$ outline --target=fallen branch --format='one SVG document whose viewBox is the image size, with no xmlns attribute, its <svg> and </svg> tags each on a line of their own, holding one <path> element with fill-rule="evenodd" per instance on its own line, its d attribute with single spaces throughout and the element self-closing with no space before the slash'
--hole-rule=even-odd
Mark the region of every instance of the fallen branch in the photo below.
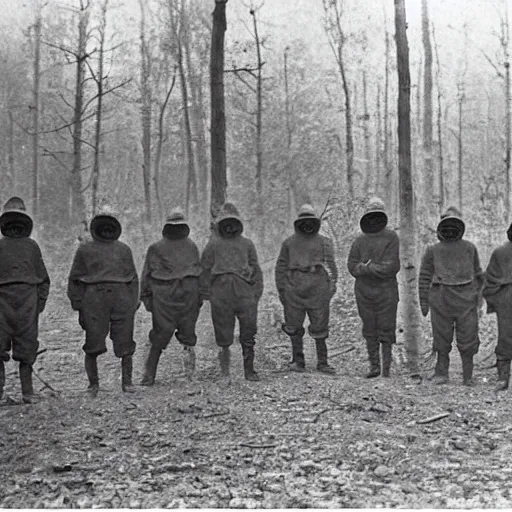
<svg viewBox="0 0 512 512">
<path fill-rule="evenodd" d="M 47 382 L 40 377 L 33 367 L 32 368 L 32 373 L 44 384 L 44 388 L 43 389 L 47 388 L 51 390 L 52 392 L 57 393 L 59 392 L 54 388 Z"/>
<path fill-rule="evenodd" d="M 312 421 L 312 423 L 317 423 L 321 415 L 332 410 L 331 408 L 327 408 L 317 413 Z"/>
<path fill-rule="evenodd" d="M 442 413 L 437 415 L 426 418 L 422 420 L 417 420 L 416 423 L 419 424 L 429 424 L 447 417 L 452 413 L 446 412 L 446 413 Z"/>
<path fill-rule="evenodd" d="M 201 418 L 206 419 L 215 417 L 224 416 L 230 414 L 231 411 L 229 410 L 227 411 L 217 412 L 203 415 Z"/>
<path fill-rule="evenodd" d="M 356 346 L 354 345 L 350 347 L 349 348 L 339 352 L 335 352 L 335 353 L 329 355 L 330 359 L 343 355 L 352 351 L 356 349 Z"/>
<path fill-rule="evenodd" d="M 239 444 L 241 445 L 239 446 L 244 447 L 255 449 L 268 449 L 275 448 L 278 446 L 275 444 L 267 444 L 257 445 L 258 444 L 243 443 L 243 442 Z"/>
</svg>

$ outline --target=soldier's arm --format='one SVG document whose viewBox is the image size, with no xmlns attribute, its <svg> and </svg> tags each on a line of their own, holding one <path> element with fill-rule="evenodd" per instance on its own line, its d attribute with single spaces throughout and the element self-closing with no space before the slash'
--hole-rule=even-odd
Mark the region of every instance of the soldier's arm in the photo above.
<svg viewBox="0 0 512 512">
<path fill-rule="evenodd" d="M 249 265 L 252 270 L 252 279 L 254 280 L 255 294 L 258 299 L 262 296 L 264 286 L 263 281 L 263 275 L 258 259 L 256 248 L 252 242 L 251 242 L 249 246 L 249 251 L 248 255 L 249 259 Z"/>
<path fill-rule="evenodd" d="M 83 260 L 81 248 L 81 245 L 77 250 L 74 257 L 68 280 L 67 294 L 72 306 L 73 310 L 77 310 L 80 309 L 85 289 L 85 284 L 78 279 L 85 274 L 86 269 Z"/>
<path fill-rule="evenodd" d="M 334 249 L 332 241 L 327 238 L 324 241 L 324 249 L 325 263 L 328 269 L 332 283 L 335 287 L 338 279 L 338 271 L 337 266 L 335 260 Z"/>
<path fill-rule="evenodd" d="M 150 247 L 146 253 L 142 271 L 141 275 L 140 290 L 140 297 L 146 308 L 149 312 L 148 305 L 150 309 L 150 304 L 149 304 L 152 294 L 150 283 L 150 263 L 152 248 Z"/>
<path fill-rule="evenodd" d="M 201 262 L 202 272 L 200 276 L 200 293 L 202 300 L 209 300 L 211 289 L 211 271 L 213 267 L 215 258 L 214 250 L 213 241 L 210 239 L 203 251 L 201 258 Z"/>
<path fill-rule="evenodd" d="M 399 248 L 399 240 L 397 235 L 390 241 L 383 254 L 381 261 L 371 261 L 368 265 L 369 272 L 373 275 L 381 279 L 392 278 L 396 276 L 400 269 Z"/>
<path fill-rule="evenodd" d="M 50 284 L 50 280 L 42 255 L 41 251 L 38 245 L 35 245 L 36 271 L 37 276 L 42 280 L 37 287 L 38 303 L 38 307 L 39 313 L 43 311 L 49 294 Z"/>
<path fill-rule="evenodd" d="M 288 268 L 289 258 L 289 253 L 288 246 L 284 241 L 283 243 L 276 263 L 275 270 L 275 279 L 276 287 L 279 293 L 282 294 L 284 290 L 285 286 L 286 273 Z"/>
<path fill-rule="evenodd" d="M 359 244 L 358 240 L 355 240 L 352 245 L 349 253 L 347 265 L 350 274 L 355 278 L 366 275 L 369 275 L 368 265 L 362 262 L 361 259 Z"/>
<path fill-rule="evenodd" d="M 428 315 L 429 307 L 429 296 L 430 288 L 434 272 L 434 262 L 432 248 L 429 246 L 426 250 L 421 262 L 419 278 L 418 284 L 419 298 L 421 310 L 424 316 Z"/>
<path fill-rule="evenodd" d="M 127 246 L 126 248 L 129 254 L 129 260 L 130 270 L 134 276 L 132 280 L 128 284 L 130 296 L 132 300 L 133 307 L 137 309 L 140 304 L 139 291 L 139 280 L 136 269 L 131 249 Z"/>
</svg>

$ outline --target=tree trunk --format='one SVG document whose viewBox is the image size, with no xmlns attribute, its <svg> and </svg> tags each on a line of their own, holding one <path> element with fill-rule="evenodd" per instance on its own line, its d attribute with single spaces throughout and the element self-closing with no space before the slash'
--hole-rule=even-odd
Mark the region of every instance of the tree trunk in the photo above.
<svg viewBox="0 0 512 512">
<path fill-rule="evenodd" d="M 213 14 L 212 41 L 211 45 L 210 66 L 211 109 L 211 216 L 215 218 L 226 198 L 227 181 L 226 172 L 226 136 L 225 113 L 224 82 L 224 43 L 226 27 L 226 8 L 227 0 L 215 0 L 215 8 Z"/>
<path fill-rule="evenodd" d="M 202 219 L 202 211 L 203 205 L 206 206 L 208 201 L 207 194 L 207 179 L 208 171 L 207 150 L 203 120 L 203 115 L 201 99 L 202 99 L 201 92 L 202 83 L 193 67 L 191 55 L 190 41 L 187 37 L 187 43 L 184 47 L 186 64 L 188 71 L 189 86 L 191 101 L 190 117 L 192 122 L 195 142 L 196 174 L 197 192 L 197 200 Z"/>
<path fill-rule="evenodd" d="M 433 70 L 433 60 L 432 47 L 430 37 L 430 24 L 428 8 L 428 0 L 422 0 L 422 36 L 424 56 L 423 95 L 423 131 L 424 185 L 424 193 L 429 219 L 435 216 L 433 196 L 434 185 L 433 166 Z"/>
<path fill-rule="evenodd" d="M 264 229 L 264 222 L 263 218 L 264 214 L 263 193 L 263 158 L 262 135 L 262 69 L 263 65 L 261 53 L 261 42 L 259 37 L 257 19 L 255 10 L 251 9 L 250 13 L 253 18 L 253 25 L 257 56 L 256 106 L 256 180 L 257 202 L 258 230 L 259 240 L 263 243 Z"/>
<path fill-rule="evenodd" d="M 161 220 L 163 215 L 163 208 L 160 190 L 160 176 L 161 158 L 163 146 L 164 136 L 165 135 L 164 128 L 165 111 L 176 81 L 176 75 L 173 75 L 172 81 L 160 110 L 158 124 L 157 144 L 156 147 L 154 167 L 154 180 L 156 199 L 158 210 L 159 220 Z"/>
<path fill-rule="evenodd" d="M 284 57 L 283 61 L 284 65 L 285 106 L 285 109 L 287 141 L 287 182 L 287 200 L 288 226 L 292 225 L 295 218 L 296 210 L 296 204 L 295 181 L 294 170 L 291 164 L 291 149 L 293 133 L 292 129 L 289 86 L 288 67 L 288 47 L 286 47 L 284 51 Z"/>
<path fill-rule="evenodd" d="M 365 173 L 366 177 L 365 184 L 365 194 L 369 194 L 371 190 L 374 190 L 375 182 L 373 181 L 372 170 L 373 168 L 371 156 L 370 139 L 370 128 L 369 126 L 371 117 L 368 108 L 367 78 L 366 71 L 363 71 L 363 122 L 364 144 L 364 150 L 366 165 Z"/>
<path fill-rule="evenodd" d="M 32 147 L 33 151 L 32 174 L 32 213 L 37 216 L 39 207 L 38 202 L 39 154 L 39 135 L 40 129 L 39 125 L 40 105 L 40 57 L 41 35 L 42 18 L 41 7 L 38 6 L 34 28 L 34 71 L 33 94 L 33 105 L 32 109 L 33 125 Z"/>
<path fill-rule="evenodd" d="M 457 138 L 458 146 L 458 203 L 459 209 L 462 214 L 463 210 L 463 111 L 465 96 L 463 90 L 463 86 L 460 82 L 459 87 L 458 100 L 458 136 Z"/>
<path fill-rule="evenodd" d="M 375 194 L 381 198 L 381 180 L 382 174 L 381 170 L 382 162 L 382 131 L 381 92 L 380 83 L 377 87 L 377 102 L 376 106 L 377 120 L 375 143 Z"/>
<path fill-rule="evenodd" d="M 151 179 L 151 143 L 152 121 L 152 95 L 151 72 L 151 58 L 149 44 L 146 38 L 146 29 L 145 0 L 139 0 L 141 12 L 140 33 L 141 75 L 141 100 L 142 104 L 141 109 L 142 139 L 141 143 L 142 147 L 143 157 L 142 169 L 144 193 L 145 209 L 146 221 L 150 224 L 152 220 Z"/>
<path fill-rule="evenodd" d="M 105 0 L 102 6 L 101 11 L 102 18 L 100 23 L 99 36 L 98 73 L 95 80 L 97 85 L 96 125 L 95 132 L 94 157 L 92 181 L 92 213 L 93 217 L 97 213 L 98 203 L 98 189 L 100 177 L 100 161 L 101 139 L 101 128 L 103 108 L 104 82 L 104 77 L 103 73 L 104 67 L 104 52 L 106 25 L 106 20 L 108 4 L 108 0 Z"/>
<path fill-rule="evenodd" d="M 345 101 L 345 120 L 346 142 L 346 150 L 347 180 L 349 195 L 350 198 L 354 198 L 353 170 L 354 158 L 354 146 L 353 137 L 351 101 L 349 87 L 343 57 L 343 47 L 341 43 L 338 48 L 339 62 L 338 60 L 340 75 L 341 75 Z"/>
<path fill-rule="evenodd" d="M 506 147 L 505 158 L 506 192 L 505 210 L 506 222 L 508 223 L 510 216 L 510 208 L 511 178 L 510 174 L 511 166 L 511 146 L 512 142 L 511 137 L 511 87 L 510 64 L 507 60 L 505 63 L 505 78 L 506 82 L 505 87 L 505 96 L 506 94 L 505 109 L 506 121 L 505 125 L 506 131 Z"/>
<path fill-rule="evenodd" d="M 87 56 L 86 49 L 89 13 L 86 7 L 81 0 L 80 4 L 78 30 L 78 50 L 76 56 L 76 72 L 75 95 L 74 113 L 73 122 L 73 165 L 71 179 L 71 195 L 73 222 L 76 224 L 85 220 L 85 207 L 82 188 L 82 137 L 83 125 L 82 121 L 83 111 L 83 104 L 85 73 L 85 68 Z"/>
<path fill-rule="evenodd" d="M 385 37 L 385 69 L 384 92 L 384 113 L 383 128 L 384 142 L 383 147 L 383 164 L 385 177 L 384 184 L 386 192 L 385 196 L 388 204 L 391 206 L 393 202 L 393 197 L 392 176 L 393 166 L 390 157 L 390 140 L 389 107 L 389 87 L 390 65 L 390 40 L 389 33 L 386 28 Z"/>
<path fill-rule="evenodd" d="M 395 16 L 397 59 L 398 81 L 398 146 L 399 168 L 400 212 L 401 253 L 403 273 L 403 295 L 404 313 L 403 317 L 408 366 L 411 372 L 417 371 L 419 344 L 421 336 L 417 286 L 418 286 L 417 273 L 415 214 L 411 162 L 410 83 L 409 52 L 406 28 L 406 19 L 405 0 L 395 0 Z"/>
<path fill-rule="evenodd" d="M 14 149 L 14 119 L 12 111 L 9 108 L 8 115 L 8 134 L 7 153 L 8 169 L 11 192 L 16 193 L 17 184 L 15 164 Z"/>
<path fill-rule="evenodd" d="M 438 173 L 439 188 L 438 209 L 440 214 L 444 211 L 445 195 L 444 172 L 443 138 L 442 121 L 442 100 L 441 77 L 441 72 L 438 48 L 435 38 L 435 31 L 433 26 L 432 29 L 432 33 L 435 52 L 436 64 L 436 75 L 437 97 L 437 118 L 436 118 L 438 142 Z"/>
</svg>

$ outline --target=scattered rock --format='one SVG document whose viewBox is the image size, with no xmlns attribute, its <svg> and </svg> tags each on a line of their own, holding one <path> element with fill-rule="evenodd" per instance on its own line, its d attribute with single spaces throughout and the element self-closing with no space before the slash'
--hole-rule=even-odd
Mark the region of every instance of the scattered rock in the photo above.
<svg viewBox="0 0 512 512">
<path fill-rule="evenodd" d="M 379 477 L 382 478 L 389 476 L 392 472 L 387 466 L 383 465 L 380 465 L 376 467 L 374 471 L 374 474 Z"/>
</svg>

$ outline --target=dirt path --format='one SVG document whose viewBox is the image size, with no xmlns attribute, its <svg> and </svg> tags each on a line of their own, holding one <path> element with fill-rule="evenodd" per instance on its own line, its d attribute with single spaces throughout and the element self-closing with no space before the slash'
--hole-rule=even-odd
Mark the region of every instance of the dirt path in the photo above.
<svg viewBox="0 0 512 512">
<path fill-rule="evenodd" d="M 174 342 L 164 355 L 154 389 L 139 388 L 133 396 L 120 392 L 120 368 L 111 351 L 100 359 L 101 393 L 95 401 L 85 395 L 86 383 L 81 354 L 82 332 L 65 307 L 52 308 L 42 321 L 41 342 L 48 350 L 36 363 L 36 371 L 60 392 L 54 397 L 47 389 L 42 391 L 43 401 L 32 406 L 2 404 L 0 415 L 3 433 L 0 439 L 0 507 L 88 507 L 252 507 L 503 507 L 512 505 L 511 454 L 512 409 L 509 391 L 497 397 L 493 391 L 494 369 L 477 370 L 478 387 L 471 389 L 460 386 L 460 366 L 456 354 L 451 384 L 440 387 L 410 380 L 394 366 L 392 379 L 365 380 L 361 376 L 366 364 L 362 346 L 334 360 L 340 376 L 326 377 L 311 370 L 300 376 L 279 370 L 288 358 L 287 338 L 268 326 L 258 341 L 257 364 L 262 383 L 247 383 L 242 375 L 240 346 L 234 347 L 234 374 L 230 387 L 219 378 L 214 344 L 206 306 L 200 317 L 197 377 L 191 382 L 184 377 L 179 346 Z M 15 366 L 9 362 L 7 396 L 19 401 L 19 385 Z M 144 341 L 149 327 L 149 314 L 138 314 L 136 338 Z M 140 342 L 136 356 L 134 380 L 139 381 L 146 345 Z M 415 422 L 448 411 L 450 416 L 424 426 Z M 310 369 L 314 367 L 313 344 L 308 344 L 306 354 Z M 338 342 L 333 336 L 331 347 Z"/>
</svg>

